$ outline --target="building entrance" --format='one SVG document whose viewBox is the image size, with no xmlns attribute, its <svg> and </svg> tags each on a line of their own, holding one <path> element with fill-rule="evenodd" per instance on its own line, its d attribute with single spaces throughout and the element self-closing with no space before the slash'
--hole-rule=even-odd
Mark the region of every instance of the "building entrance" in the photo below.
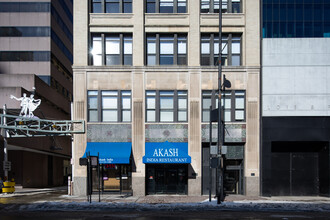
<svg viewBox="0 0 330 220">
<path fill-rule="evenodd" d="M 100 181 L 101 191 L 103 192 L 107 192 L 128 193 L 128 194 L 132 193 L 131 180 L 131 167 L 130 165 L 122 164 L 103 164 L 99 166 L 100 172 Z M 93 182 L 93 191 L 98 191 L 98 175 L 97 168 L 93 168 L 92 170 Z"/>
<path fill-rule="evenodd" d="M 271 185 L 270 189 L 271 195 L 278 196 L 315 196 L 324 194 L 328 194 L 328 186 L 324 189 L 323 185 L 328 185 L 329 181 L 329 148 L 327 143 L 323 142 L 273 142 L 271 150 Z"/>
<path fill-rule="evenodd" d="M 172 164 L 167 165 L 163 164 L 158 165 L 152 164 L 148 164 L 146 172 L 147 194 L 151 195 L 154 194 L 187 194 L 188 188 L 187 182 L 188 178 L 187 177 L 188 165 L 186 164 L 182 165 Z"/>
</svg>

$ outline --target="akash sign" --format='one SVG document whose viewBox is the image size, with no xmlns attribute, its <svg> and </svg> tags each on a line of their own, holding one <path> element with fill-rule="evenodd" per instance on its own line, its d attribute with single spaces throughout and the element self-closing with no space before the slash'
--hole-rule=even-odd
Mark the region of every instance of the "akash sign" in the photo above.
<svg viewBox="0 0 330 220">
<path fill-rule="evenodd" d="M 145 148 L 145 155 L 143 158 L 143 163 L 176 163 L 174 164 L 183 163 L 191 163 L 191 158 L 188 154 L 188 143 L 176 142 L 169 142 L 165 141 L 167 142 L 154 142 L 146 143 Z"/>
</svg>

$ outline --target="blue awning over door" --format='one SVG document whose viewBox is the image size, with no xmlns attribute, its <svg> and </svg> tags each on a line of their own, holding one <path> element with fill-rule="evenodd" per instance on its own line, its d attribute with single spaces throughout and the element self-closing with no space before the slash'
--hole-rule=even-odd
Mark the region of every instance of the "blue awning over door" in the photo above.
<svg viewBox="0 0 330 220">
<path fill-rule="evenodd" d="M 148 141 L 145 145 L 145 155 L 143 158 L 143 163 L 168 163 L 177 164 L 179 163 L 184 164 L 182 163 L 187 164 L 191 163 L 191 158 L 188 154 L 188 143 L 176 142 L 171 142 L 165 141 L 167 142 L 152 142 L 148 143 Z"/>
<path fill-rule="evenodd" d="M 102 164 L 129 164 L 130 162 L 131 150 L 131 142 L 87 142 L 87 145 L 85 153 L 84 152 L 83 158 L 87 158 L 86 157 L 88 153 L 92 156 L 98 156 L 98 152 L 99 154 L 99 163 Z"/>
</svg>

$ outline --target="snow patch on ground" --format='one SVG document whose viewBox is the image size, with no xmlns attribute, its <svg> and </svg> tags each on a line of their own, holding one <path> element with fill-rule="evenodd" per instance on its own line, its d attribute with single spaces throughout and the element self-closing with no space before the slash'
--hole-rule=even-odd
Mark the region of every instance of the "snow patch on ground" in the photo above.
<svg viewBox="0 0 330 220">
<path fill-rule="evenodd" d="M 118 202 L 95 202 L 91 203 L 85 202 L 42 202 L 20 205 L 10 205 L 8 204 L 0 209 L 10 212 L 15 210 L 24 211 L 101 211 L 108 212 L 133 210 L 136 211 L 192 211 L 215 210 L 222 211 L 220 210 L 247 211 L 297 211 L 320 212 L 330 212 L 330 202 L 303 202 L 281 201 L 273 201 L 261 200 L 224 202 L 218 205 L 215 199 L 210 202 L 206 200 L 205 201 L 196 203 L 182 203 L 160 204 L 134 203 Z"/>
</svg>

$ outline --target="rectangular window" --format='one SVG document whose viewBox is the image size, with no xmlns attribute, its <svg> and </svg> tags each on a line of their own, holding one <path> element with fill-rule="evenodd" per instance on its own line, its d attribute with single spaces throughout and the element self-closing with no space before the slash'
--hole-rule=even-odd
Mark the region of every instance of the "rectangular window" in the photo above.
<svg viewBox="0 0 330 220">
<path fill-rule="evenodd" d="M 92 13 L 102 13 L 102 0 L 92 0 Z"/>
<path fill-rule="evenodd" d="M 222 45 L 221 47 L 222 51 L 222 55 L 221 62 L 223 66 L 241 66 L 241 36 L 232 34 L 223 34 L 222 37 Z M 218 65 L 219 53 L 219 39 L 218 34 L 202 34 L 201 39 L 201 65 Z"/>
<path fill-rule="evenodd" d="M 124 122 L 130 122 L 131 120 L 131 91 L 121 91 L 121 121 Z"/>
<path fill-rule="evenodd" d="M 186 13 L 187 2 L 186 1 L 188 0 L 146 0 L 146 13 Z"/>
<path fill-rule="evenodd" d="M 88 121 L 91 122 L 97 122 L 98 120 L 98 91 L 88 91 L 88 95 L 87 93 L 88 99 Z"/>
<path fill-rule="evenodd" d="M 163 34 L 149 34 L 147 37 L 147 50 L 146 48 L 147 55 L 146 59 L 149 66 L 154 65 L 187 65 L 187 40 L 186 35 L 171 34 L 171 35 L 167 34 L 161 35 Z"/>
<path fill-rule="evenodd" d="M 224 121 L 227 122 L 232 122 L 245 121 L 245 91 L 238 91 L 232 90 L 234 91 L 226 91 L 222 94 L 221 105 L 224 111 L 223 112 L 222 116 L 224 117 Z M 202 91 L 202 122 L 209 122 L 210 118 L 210 107 L 211 105 L 213 110 L 218 108 L 218 97 L 216 94 L 217 91 L 213 90 L 206 90 Z"/>
<path fill-rule="evenodd" d="M 188 100 L 187 91 L 167 90 L 159 91 L 151 90 L 146 92 L 146 122 L 187 122 L 188 104 Z"/>
<path fill-rule="evenodd" d="M 241 4 L 241 0 L 222 0 L 222 13 L 240 13 L 242 12 L 241 8 L 242 2 Z M 220 5 L 220 0 L 201 0 L 201 13 L 219 13 Z"/>
<path fill-rule="evenodd" d="M 91 55 L 91 62 L 93 66 L 104 65 L 110 66 L 119 65 L 132 65 L 132 34 L 96 34 L 92 36 Z"/>
<path fill-rule="evenodd" d="M 147 91 L 146 94 L 146 121 L 149 122 L 156 122 L 156 91 Z"/>
<path fill-rule="evenodd" d="M 132 0 L 92 0 L 92 6 L 91 13 L 132 13 Z"/>
<path fill-rule="evenodd" d="M 174 37 L 172 36 L 160 36 L 160 59 L 159 64 L 162 65 L 173 65 L 174 61 Z"/>
<path fill-rule="evenodd" d="M 102 121 L 105 122 L 117 122 L 118 120 L 118 91 L 102 91 Z"/>
<path fill-rule="evenodd" d="M 88 100 L 88 121 L 91 122 L 131 122 L 131 91 L 127 91 L 125 90 L 121 91 L 113 90 L 104 90 L 100 92 L 92 90 L 87 92 Z"/>
</svg>

